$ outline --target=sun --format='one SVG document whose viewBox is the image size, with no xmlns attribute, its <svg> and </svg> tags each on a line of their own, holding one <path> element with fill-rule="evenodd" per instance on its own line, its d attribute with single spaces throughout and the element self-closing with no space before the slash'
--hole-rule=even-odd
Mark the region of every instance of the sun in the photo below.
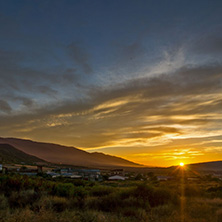
<svg viewBox="0 0 222 222">
<path fill-rule="evenodd" d="M 180 166 L 183 167 L 184 165 L 183 161 L 182 163 L 181 161 Z"/>
</svg>

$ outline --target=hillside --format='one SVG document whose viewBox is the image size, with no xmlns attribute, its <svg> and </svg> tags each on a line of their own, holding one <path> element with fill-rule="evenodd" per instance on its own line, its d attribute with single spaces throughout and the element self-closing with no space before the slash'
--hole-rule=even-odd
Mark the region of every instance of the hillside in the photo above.
<svg viewBox="0 0 222 222">
<path fill-rule="evenodd" d="M 32 155 L 44 160 L 54 163 L 74 165 L 78 166 L 99 167 L 136 167 L 140 165 L 124 159 L 110 155 L 106 155 L 102 153 L 89 153 L 85 151 L 78 149 L 74 147 L 69 147 L 55 144 L 47 143 L 36 142 L 29 140 L 20 139 L 14 138 L 0 138 L 0 143 L 9 144 L 17 149 L 30 155 Z"/>
<path fill-rule="evenodd" d="M 30 164 L 34 164 L 38 162 L 45 162 L 45 161 L 41 159 L 31 155 L 29 155 L 23 152 L 8 144 L 0 144 L 0 159 L 5 163 L 21 163 Z"/>
<path fill-rule="evenodd" d="M 215 173 L 222 174 L 222 161 L 211 161 L 213 162 L 208 162 L 194 163 L 185 165 L 185 168 L 184 168 L 187 175 L 191 176 L 195 176 L 201 174 L 211 174 Z M 175 174 L 179 173 L 180 167 L 181 166 L 172 166 L 167 168 L 166 167 L 166 172 L 167 170 L 169 174 Z"/>
<path fill-rule="evenodd" d="M 222 173 L 222 161 L 214 161 L 212 162 L 208 162 L 198 163 L 190 164 L 189 167 L 190 167 L 194 170 L 199 171 L 221 171 Z"/>
</svg>

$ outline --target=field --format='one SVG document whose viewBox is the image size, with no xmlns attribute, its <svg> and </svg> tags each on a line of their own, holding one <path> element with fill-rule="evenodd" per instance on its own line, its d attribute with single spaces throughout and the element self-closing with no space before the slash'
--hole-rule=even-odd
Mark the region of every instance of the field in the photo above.
<svg viewBox="0 0 222 222">
<path fill-rule="evenodd" d="M 0 221 L 5 222 L 44 222 L 42 221 L 68 222 L 72 221 L 79 222 L 101 222 L 105 221 L 114 222 L 132 222 L 136 221 L 171 222 L 222 222 L 222 182 L 209 177 L 203 178 L 197 181 L 188 181 L 182 178 L 170 181 L 159 181 L 155 180 L 143 181 L 136 180 L 116 182 L 107 181 L 99 182 L 92 182 L 81 180 L 76 180 L 61 178 L 52 179 L 41 176 L 32 177 L 8 174 L 10 175 L 0 175 Z"/>
</svg>

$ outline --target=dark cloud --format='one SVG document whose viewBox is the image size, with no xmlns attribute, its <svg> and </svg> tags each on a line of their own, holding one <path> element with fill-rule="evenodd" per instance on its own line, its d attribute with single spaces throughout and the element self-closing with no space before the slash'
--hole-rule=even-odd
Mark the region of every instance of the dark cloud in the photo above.
<svg viewBox="0 0 222 222">
<path fill-rule="evenodd" d="M 74 81 L 78 80 L 78 77 L 76 73 L 76 69 L 72 68 L 70 68 L 66 70 L 65 71 L 62 77 L 65 82 L 67 83 L 72 82 L 76 82 Z"/>
<path fill-rule="evenodd" d="M 50 96 L 55 96 L 57 93 L 57 91 L 48 86 L 42 85 L 40 86 L 37 87 L 37 88 L 41 93 L 46 94 Z"/>
<path fill-rule="evenodd" d="M 5 101 L 0 99 L 0 112 L 7 113 L 9 114 L 10 113 L 12 109 L 9 104 Z"/>
<path fill-rule="evenodd" d="M 89 54 L 81 47 L 76 43 L 73 43 L 68 46 L 69 55 L 73 58 L 75 63 L 81 67 L 86 74 L 89 74 L 93 72 L 93 70 L 90 64 L 89 63 Z"/>
<path fill-rule="evenodd" d="M 146 53 L 145 47 L 141 45 L 143 44 L 142 43 L 138 41 L 135 42 L 127 45 L 120 45 L 117 52 L 118 52 L 117 58 L 119 58 L 119 63 L 123 65 L 125 63 L 129 64 L 128 65 L 136 62 L 140 59 L 141 61 L 141 57 Z"/>
<path fill-rule="evenodd" d="M 222 27 L 218 27 L 218 31 L 216 33 L 214 32 L 210 34 L 201 36 L 199 39 L 195 40 L 196 41 L 192 44 L 192 48 L 193 52 L 204 55 L 218 55 L 218 56 L 222 54 L 222 34 L 221 29 Z"/>
<path fill-rule="evenodd" d="M 173 96 L 176 98 L 188 96 L 202 95 L 206 94 L 217 93 L 221 92 L 222 82 L 221 80 L 222 76 L 222 68 L 219 64 L 218 66 L 200 67 L 186 67 L 182 68 L 175 73 L 169 74 L 163 74 L 156 77 L 148 77 L 131 80 L 122 84 L 117 85 L 110 88 L 95 88 L 89 93 L 94 96 L 98 102 L 103 102 L 107 100 L 110 100 L 123 97 L 127 97 L 129 95 L 140 95 L 141 98 L 149 99 L 149 101 L 142 102 L 142 104 L 147 103 L 153 106 L 155 102 L 157 106 L 166 103 L 173 101 Z"/>
<path fill-rule="evenodd" d="M 33 100 L 28 98 L 22 97 L 24 98 L 20 98 L 24 106 L 28 107 L 32 107 L 34 104 Z"/>
<path fill-rule="evenodd" d="M 76 87 L 81 87 L 79 75 L 77 73 L 75 68 L 59 67 L 51 67 L 43 71 L 37 67 L 36 68 L 24 65 L 27 63 L 27 56 L 20 52 L 9 50 L 0 50 L 0 93 L 1 97 L 3 96 L 7 96 L 8 102 L 16 104 L 12 106 L 12 111 L 16 110 L 23 105 L 31 108 L 32 101 L 35 100 L 35 103 L 41 103 L 42 99 L 41 99 L 44 95 L 44 100 L 48 102 L 50 100 L 55 98 L 59 99 L 69 90 L 74 93 Z"/>
</svg>

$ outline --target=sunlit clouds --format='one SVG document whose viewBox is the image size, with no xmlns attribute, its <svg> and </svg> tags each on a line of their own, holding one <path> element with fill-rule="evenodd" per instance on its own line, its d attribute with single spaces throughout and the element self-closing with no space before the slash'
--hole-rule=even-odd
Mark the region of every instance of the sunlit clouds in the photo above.
<svg viewBox="0 0 222 222">
<path fill-rule="evenodd" d="M 211 67 L 212 71 L 210 80 L 207 75 L 203 75 L 197 68 L 186 70 L 187 80 L 184 76 L 183 68 L 175 73 L 162 75 L 155 78 L 146 78 L 142 80 L 134 80 L 127 83 L 106 89 L 102 88 L 93 89 L 86 101 L 68 101 L 63 103 L 46 106 L 29 114 L 24 114 L 4 116 L 1 121 L 6 123 L 1 126 L 2 133 L 10 132 L 12 136 L 16 136 L 20 137 L 27 136 L 37 140 L 52 141 L 48 138 L 53 138 L 53 142 L 76 146 L 85 149 L 106 152 L 110 146 L 109 152 L 116 154 L 115 149 L 122 150 L 122 152 L 118 151 L 118 155 L 126 157 L 130 156 L 125 151 L 124 147 L 134 151 L 133 160 L 136 161 L 136 157 L 146 156 L 147 158 L 138 158 L 139 162 L 148 164 L 153 159 L 166 159 L 169 163 L 173 163 L 175 159 L 188 159 L 191 161 L 198 156 L 203 156 L 215 144 L 215 148 L 221 145 L 221 97 L 220 93 L 221 87 L 219 83 L 221 78 L 221 68 Z M 179 144 L 176 150 L 172 148 L 167 152 L 162 151 L 171 148 L 175 142 Z M 189 79 L 191 74 L 201 76 Z M 212 85 L 211 93 L 206 89 Z M 201 78 L 202 85 L 196 79 Z M 217 136 L 219 139 L 209 139 Z M 193 143 L 191 138 L 196 139 Z M 179 81 L 183 77 L 183 82 Z M 183 140 L 187 140 L 185 144 Z M 191 150 L 194 146 L 195 150 Z M 210 147 L 207 146 L 211 143 Z"/>
</svg>

